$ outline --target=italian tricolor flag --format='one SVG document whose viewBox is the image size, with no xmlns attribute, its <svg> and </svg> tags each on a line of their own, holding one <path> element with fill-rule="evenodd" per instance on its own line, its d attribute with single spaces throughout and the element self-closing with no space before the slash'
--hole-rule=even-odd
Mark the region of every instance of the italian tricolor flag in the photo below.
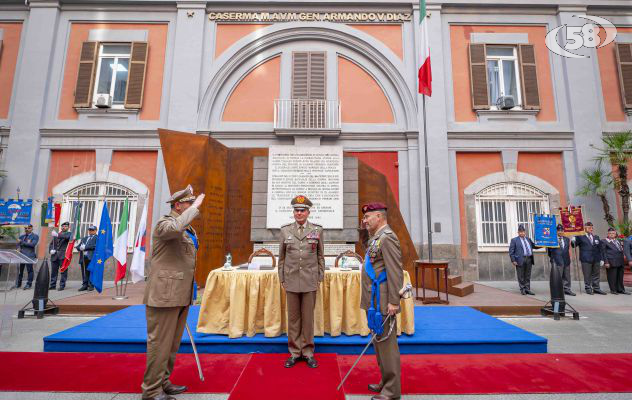
<svg viewBox="0 0 632 400">
<path fill-rule="evenodd" d="M 129 204 L 128 199 L 125 199 L 121 218 L 114 244 L 114 253 L 113 255 L 116 260 L 116 264 L 115 283 L 116 283 L 125 277 L 127 266 L 127 256 L 128 230 L 128 224 Z"/>
<path fill-rule="evenodd" d="M 77 240 L 81 240 L 80 226 L 81 216 L 81 203 L 77 203 L 75 207 L 75 219 L 73 228 L 74 230 L 73 238 L 68 243 L 65 253 L 64 259 L 61 266 L 59 271 L 62 272 L 66 271 L 69 267 L 71 263 L 73 254 L 74 247 Z"/>
<path fill-rule="evenodd" d="M 419 93 L 428 96 L 432 96 L 432 77 L 428 30 L 428 20 L 426 8 L 426 0 L 420 0 L 420 14 L 421 36 L 421 66 L 418 73 L 419 83 Z"/>
</svg>

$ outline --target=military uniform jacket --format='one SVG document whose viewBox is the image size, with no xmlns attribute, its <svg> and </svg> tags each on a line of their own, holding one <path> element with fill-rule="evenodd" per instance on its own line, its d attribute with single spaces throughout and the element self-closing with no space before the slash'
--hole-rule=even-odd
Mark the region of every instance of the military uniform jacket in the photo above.
<svg viewBox="0 0 632 400">
<path fill-rule="evenodd" d="M 387 224 L 369 238 L 368 244 L 369 244 L 367 256 L 371 258 L 375 276 L 379 276 L 382 271 L 386 270 L 387 277 L 387 281 L 380 285 L 380 311 L 383 315 L 387 315 L 387 303 L 400 306 L 400 297 L 399 292 L 403 286 L 403 273 L 400 243 L 396 235 Z M 368 310 L 371 304 L 371 290 L 372 280 L 368 275 L 364 267 L 362 270 L 361 282 L 362 290 L 360 307 L 365 310 Z"/>
<path fill-rule="evenodd" d="M 174 211 L 159 220 L 152 233 L 152 254 L 147 285 L 145 290 L 143 304 L 154 307 L 169 307 L 186 306 L 191 304 L 193 284 L 197 250 L 187 230 L 195 236 L 195 232 L 190 225 L 191 221 L 200 213 L 196 207 L 190 207 L 179 215 Z"/>
<path fill-rule="evenodd" d="M 278 269 L 279 277 L 287 292 L 309 292 L 316 291 L 323 280 L 325 269 L 323 228 L 306 220 L 303 229 L 303 233 L 299 236 L 299 225 L 295 222 L 281 227 L 280 234 L 280 243 Z"/>
</svg>

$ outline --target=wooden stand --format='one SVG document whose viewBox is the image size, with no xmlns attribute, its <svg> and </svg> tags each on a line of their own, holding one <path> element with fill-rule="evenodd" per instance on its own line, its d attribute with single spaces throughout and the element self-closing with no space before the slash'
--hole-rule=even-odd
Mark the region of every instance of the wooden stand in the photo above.
<svg viewBox="0 0 632 400">
<path fill-rule="evenodd" d="M 449 264 L 448 260 L 416 260 L 414 263 L 415 283 L 416 289 L 416 299 L 421 300 L 423 304 L 449 304 L 448 284 Z M 437 296 L 433 297 L 426 297 L 425 292 L 425 270 L 436 270 Z M 446 299 L 442 301 L 440 294 L 441 294 L 440 285 L 440 270 L 443 270 L 444 274 L 444 284 Z M 418 272 L 420 269 L 422 273 L 422 297 L 418 297 Z"/>
</svg>

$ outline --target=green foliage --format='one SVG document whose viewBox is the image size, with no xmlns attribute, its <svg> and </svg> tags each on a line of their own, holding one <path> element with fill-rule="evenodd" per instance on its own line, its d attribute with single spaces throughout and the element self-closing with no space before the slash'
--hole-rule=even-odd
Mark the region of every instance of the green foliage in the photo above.
<svg viewBox="0 0 632 400">
<path fill-rule="evenodd" d="M 621 236 L 627 237 L 631 235 L 632 235 L 632 222 L 630 221 L 624 221 L 618 220 L 615 224 L 614 228 L 616 229 L 618 234 Z"/>
<path fill-rule="evenodd" d="M 14 227 L 10 227 L 0 226 L 0 239 L 4 239 L 5 240 L 10 239 L 17 240 L 19 236 L 19 229 Z"/>
</svg>

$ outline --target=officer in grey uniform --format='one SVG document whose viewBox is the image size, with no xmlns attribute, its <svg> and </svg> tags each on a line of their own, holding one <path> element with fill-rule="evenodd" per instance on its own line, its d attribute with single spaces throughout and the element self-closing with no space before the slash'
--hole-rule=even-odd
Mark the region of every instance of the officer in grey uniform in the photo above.
<svg viewBox="0 0 632 400">
<path fill-rule="evenodd" d="M 324 279 L 325 266 L 323 240 L 323 230 L 321 226 L 307 221 L 312 203 L 307 197 L 300 195 L 291 200 L 295 222 L 282 226 L 280 233 L 280 244 L 278 270 L 280 282 L 285 290 L 288 315 L 288 345 L 290 356 L 285 363 L 286 368 L 293 367 L 299 359 L 305 359 L 309 368 L 316 368 L 318 364 L 314 357 L 314 314 L 316 294 L 320 284 Z"/>
</svg>

